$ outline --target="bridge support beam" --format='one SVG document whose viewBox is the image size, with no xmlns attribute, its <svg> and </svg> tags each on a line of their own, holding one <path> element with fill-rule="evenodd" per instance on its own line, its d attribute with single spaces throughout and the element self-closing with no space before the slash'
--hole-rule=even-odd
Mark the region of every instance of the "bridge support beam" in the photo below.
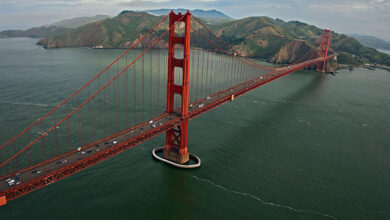
<svg viewBox="0 0 390 220">
<path fill-rule="evenodd" d="M 181 96 L 181 116 L 182 120 L 181 125 L 166 132 L 166 144 L 163 153 L 163 157 L 168 160 L 180 164 L 188 163 L 189 158 L 189 154 L 187 150 L 187 140 L 188 118 L 189 92 L 190 43 L 190 28 L 191 16 L 190 12 L 183 14 L 175 14 L 172 10 L 169 19 L 169 26 L 170 30 L 169 33 L 168 66 L 167 100 L 167 107 L 166 111 L 169 113 L 173 113 L 175 109 L 174 97 L 176 94 Z M 184 53 L 184 58 L 176 58 L 175 53 L 175 45 L 183 45 Z M 175 29 L 175 25 L 179 23 L 184 23 L 184 36 L 176 36 Z M 178 80 L 175 81 L 175 68 L 182 68 L 182 81 L 177 84 Z M 178 26 L 183 28 L 183 25 Z"/>
</svg>

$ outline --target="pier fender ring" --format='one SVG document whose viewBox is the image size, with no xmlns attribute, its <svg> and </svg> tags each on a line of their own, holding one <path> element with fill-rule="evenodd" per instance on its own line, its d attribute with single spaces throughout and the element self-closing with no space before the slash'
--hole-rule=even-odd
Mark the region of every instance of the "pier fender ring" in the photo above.
<svg viewBox="0 0 390 220">
<path fill-rule="evenodd" d="M 152 154 L 154 158 L 155 159 L 173 166 L 175 167 L 187 169 L 197 168 L 201 166 L 201 159 L 197 156 L 191 153 L 189 153 L 189 157 L 193 159 L 198 162 L 195 164 L 191 164 L 185 165 L 187 164 L 181 164 L 170 161 L 161 157 L 157 155 L 157 153 L 164 150 L 164 147 L 153 148 Z"/>
</svg>

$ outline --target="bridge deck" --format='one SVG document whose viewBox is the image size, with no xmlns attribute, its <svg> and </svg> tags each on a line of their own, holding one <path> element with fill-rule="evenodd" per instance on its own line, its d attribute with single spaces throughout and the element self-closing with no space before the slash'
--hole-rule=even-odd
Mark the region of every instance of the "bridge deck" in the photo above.
<svg viewBox="0 0 390 220">
<path fill-rule="evenodd" d="M 13 199 L 59 180 L 113 156 L 119 153 L 177 126 L 181 123 L 180 111 L 170 114 L 164 114 L 155 118 L 111 136 L 85 146 L 80 150 L 74 150 L 47 161 L 5 176 L 0 177 L 0 196 L 5 194 L 8 200 Z M 189 118 L 191 119 L 196 117 L 231 100 L 232 95 L 237 97 L 260 86 L 297 70 L 323 61 L 323 59 L 316 59 L 282 68 L 273 72 L 242 83 L 190 104 L 189 109 Z M 8 185 L 6 179 L 17 177 L 18 178 L 12 186 Z"/>
<path fill-rule="evenodd" d="M 108 149 L 127 140 L 132 139 L 138 136 L 141 136 L 151 130 L 158 126 L 159 127 L 165 125 L 170 122 L 174 119 L 177 118 L 176 114 L 171 114 L 164 117 L 160 116 L 155 119 L 152 124 L 144 123 L 140 126 L 138 126 L 123 133 L 119 134 L 90 145 L 83 147 L 80 151 L 74 150 L 69 154 L 62 155 L 58 157 L 54 160 L 21 171 L 16 175 L 20 178 L 15 183 L 19 181 L 21 182 L 21 184 L 33 179 L 36 178 L 47 175 L 47 173 L 60 169 L 68 165 L 84 159 L 93 156 L 103 150 Z M 3 178 L 0 179 L 0 192 L 12 187 L 14 186 L 9 186 L 5 180 L 10 177 Z M 15 174 L 11 176 L 14 178 Z"/>
</svg>

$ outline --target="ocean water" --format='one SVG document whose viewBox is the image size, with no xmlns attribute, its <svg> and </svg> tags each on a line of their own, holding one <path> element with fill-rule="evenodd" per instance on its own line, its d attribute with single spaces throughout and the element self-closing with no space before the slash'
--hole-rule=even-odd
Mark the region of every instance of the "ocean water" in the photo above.
<svg viewBox="0 0 390 220">
<path fill-rule="evenodd" d="M 202 167 L 194 170 L 180 170 L 152 160 L 151 149 L 164 144 L 164 137 L 160 136 L 63 180 L 10 202 L 0 209 L 0 219 L 215 219 L 390 219 L 390 72 L 378 69 L 374 71 L 357 67 L 353 71 L 342 70 L 335 76 L 306 71 L 299 71 L 270 83 L 189 122 L 188 150 L 202 158 Z M 70 48 L 46 50 L 35 44 L 37 40 L 29 38 L 0 39 L 0 143 L 3 143 L 48 111 L 91 78 L 120 54 L 122 50 L 95 50 L 83 48 Z"/>
</svg>

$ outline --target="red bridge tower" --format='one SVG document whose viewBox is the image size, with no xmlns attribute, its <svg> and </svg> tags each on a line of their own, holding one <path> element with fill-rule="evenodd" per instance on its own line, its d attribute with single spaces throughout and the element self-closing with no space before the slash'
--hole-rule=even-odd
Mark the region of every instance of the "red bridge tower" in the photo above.
<svg viewBox="0 0 390 220">
<path fill-rule="evenodd" d="M 175 94 L 181 95 L 181 116 L 182 120 L 181 125 L 166 132 L 166 145 L 163 154 L 164 158 L 173 162 L 181 164 L 188 162 L 189 158 L 189 154 L 187 150 L 187 140 L 188 118 L 189 92 L 190 50 L 190 29 L 191 15 L 188 11 L 183 16 L 181 13 L 177 14 L 171 11 L 169 19 L 169 27 L 170 29 L 169 33 L 168 66 L 167 100 L 167 108 L 166 110 L 169 114 L 174 112 L 174 98 Z M 184 48 L 184 57 L 180 59 L 175 57 L 175 44 L 181 44 Z M 180 22 L 184 22 L 184 36 L 176 36 L 175 31 L 175 25 Z M 180 85 L 175 84 L 175 67 L 182 68 L 182 81 Z"/>
<path fill-rule="evenodd" d="M 324 73 L 325 72 L 326 62 L 328 58 L 327 57 L 328 55 L 329 45 L 331 37 L 331 30 L 324 29 L 322 36 L 321 42 L 319 48 L 319 53 L 320 57 L 323 57 L 324 59 L 323 63 L 319 63 L 317 67 L 317 70 L 318 72 L 321 71 Z"/>
</svg>

